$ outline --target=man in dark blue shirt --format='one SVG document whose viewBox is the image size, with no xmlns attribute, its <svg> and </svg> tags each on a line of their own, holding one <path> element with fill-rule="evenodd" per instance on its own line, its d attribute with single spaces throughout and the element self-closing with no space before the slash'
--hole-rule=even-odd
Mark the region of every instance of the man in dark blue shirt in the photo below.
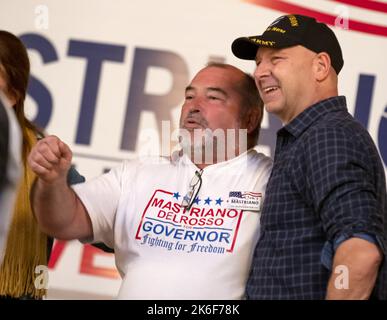
<svg viewBox="0 0 387 320">
<path fill-rule="evenodd" d="M 325 24 L 319 23 L 313 18 L 299 15 L 286 15 L 275 20 L 262 35 L 238 38 L 232 43 L 232 51 L 238 58 L 256 60 L 255 80 L 267 111 L 276 114 L 285 125 L 278 132 L 273 171 L 267 186 L 266 197 L 261 218 L 261 236 L 255 251 L 251 273 L 247 285 L 247 296 L 251 299 L 361 299 L 373 298 L 387 299 L 387 278 L 386 263 L 387 203 L 385 173 L 376 148 L 369 134 L 347 111 L 345 97 L 338 95 L 337 76 L 344 64 L 340 46 L 333 32 Z"/>
</svg>

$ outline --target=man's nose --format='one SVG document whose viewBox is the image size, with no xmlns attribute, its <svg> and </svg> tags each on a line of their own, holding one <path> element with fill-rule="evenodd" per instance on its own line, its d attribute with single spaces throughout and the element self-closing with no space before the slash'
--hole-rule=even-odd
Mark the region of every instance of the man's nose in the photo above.
<svg viewBox="0 0 387 320">
<path fill-rule="evenodd" d="M 194 97 L 193 99 L 192 97 L 191 103 L 189 105 L 189 113 L 197 113 L 202 111 L 203 105 L 203 99 L 200 97 Z"/>
<path fill-rule="evenodd" d="M 271 71 L 270 66 L 270 64 L 264 61 L 261 61 L 256 67 L 254 73 L 254 78 L 258 80 L 262 78 L 262 77 L 269 76 Z"/>
</svg>

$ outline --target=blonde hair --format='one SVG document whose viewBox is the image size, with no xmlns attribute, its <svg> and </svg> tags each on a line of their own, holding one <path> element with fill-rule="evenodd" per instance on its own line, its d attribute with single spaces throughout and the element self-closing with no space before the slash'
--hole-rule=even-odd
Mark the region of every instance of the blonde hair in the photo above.
<svg viewBox="0 0 387 320">
<path fill-rule="evenodd" d="M 8 32 L 0 30 L 0 63 L 2 74 L 7 85 L 8 92 L 15 98 L 16 102 L 13 108 L 22 130 L 23 138 L 23 149 L 22 158 L 24 171 L 18 192 L 17 199 L 8 235 L 4 259 L 0 269 L 0 295 L 18 298 L 27 296 L 40 299 L 45 294 L 45 290 L 35 288 L 35 266 L 47 264 L 47 236 L 40 231 L 33 215 L 30 203 L 30 192 L 35 176 L 27 165 L 27 157 L 32 147 L 37 141 L 37 135 L 41 134 L 41 130 L 39 129 L 25 117 L 24 108 L 24 102 L 27 90 L 30 67 L 27 51 L 20 39 Z"/>
</svg>

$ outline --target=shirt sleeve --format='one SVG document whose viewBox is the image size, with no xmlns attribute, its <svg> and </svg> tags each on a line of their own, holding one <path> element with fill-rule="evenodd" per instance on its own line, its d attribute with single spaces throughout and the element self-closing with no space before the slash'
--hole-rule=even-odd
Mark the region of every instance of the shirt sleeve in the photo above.
<svg viewBox="0 0 387 320">
<path fill-rule="evenodd" d="M 327 236 L 327 240 L 334 244 L 341 238 L 347 239 L 357 234 L 367 234 L 376 239 L 377 244 L 384 243 L 383 224 L 383 209 L 378 197 L 376 178 L 377 173 L 372 165 L 375 161 L 362 140 L 355 137 L 350 137 L 350 133 L 341 128 L 327 127 L 329 128 L 319 128 L 310 138 L 305 147 L 306 160 L 308 164 L 306 175 L 306 198 L 322 222 L 322 226 Z M 384 246 L 378 246 L 386 254 Z"/>
<path fill-rule="evenodd" d="M 350 237 L 343 235 L 342 235 L 336 239 L 337 240 L 333 243 L 332 241 L 327 241 L 324 245 L 321 256 L 321 264 L 329 270 L 331 270 L 333 265 L 333 258 L 336 251 L 339 246 L 345 241 L 353 237 L 363 239 L 380 247 L 378 248 L 383 248 L 383 245 L 375 236 L 363 233 L 355 233 Z"/>
<path fill-rule="evenodd" d="M 71 165 L 70 169 L 69 169 L 67 177 L 67 181 L 69 185 L 72 185 L 80 183 L 85 182 L 85 178 L 77 171 L 73 165 Z"/>
<path fill-rule="evenodd" d="M 122 177 L 124 169 L 124 165 L 123 164 L 96 178 L 83 183 L 81 183 L 71 186 L 85 207 L 88 213 L 92 223 L 93 233 L 93 238 L 85 240 L 88 242 L 102 242 L 113 249 L 114 245 L 114 223 L 122 188 Z"/>
</svg>

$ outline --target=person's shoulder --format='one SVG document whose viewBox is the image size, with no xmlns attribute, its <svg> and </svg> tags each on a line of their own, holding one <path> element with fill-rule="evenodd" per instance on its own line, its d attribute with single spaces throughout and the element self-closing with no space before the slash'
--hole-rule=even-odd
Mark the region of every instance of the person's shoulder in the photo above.
<svg viewBox="0 0 387 320">
<path fill-rule="evenodd" d="M 273 161 L 272 158 L 269 157 L 263 153 L 259 151 L 259 147 L 257 146 L 255 146 L 252 150 L 253 159 L 256 161 L 257 165 L 263 168 L 271 169 L 273 165 Z"/>
<path fill-rule="evenodd" d="M 329 134 L 339 135 L 339 136 L 343 135 L 351 139 L 355 136 L 361 136 L 368 135 L 367 131 L 360 122 L 356 120 L 353 116 L 346 111 L 342 110 L 343 111 L 328 113 L 321 119 L 311 126 L 307 133 L 310 135 L 316 135 L 314 136 Z"/>
<path fill-rule="evenodd" d="M 262 153 L 257 153 L 257 158 L 262 166 L 266 167 L 270 167 L 270 169 L 273 165 L 273 159 L 269 157 Z"/>
<path fill-rule="evenodd" d="M 337 162 L 354 161 L 365 165 L 369 162 L 377 157 L 377 149 L 371 137 L 361 124 L 349 118 L 348 121 L 332 122 L 314 126 L 305 136 L 299 145 L 302 151 L 300 154 L 306 155 L 310 162 L 317 163 L 324 163 L 333 159 Z"/>
<path fill-rule="evenodd" d="M 251 150 L 255 157 L 263 161 L 270 162 L 274 161 L 271 158 L 259 150 L 259 145 L 255 145 Z"/>
<path fill-rule="evenodd" d="M 342 154 L 353 153 L 350 151 L 357 147 L 354 139 L 353 138 L 353 133 L 343 126 L 328 124 L 313 127 L 303 138 L 299 146 L 310 159 L 317 162 L 324 159 L 328 156 L 332 156 Z"/>
<path fill-rule="evenodd" d="M 349 143 L 355 140 L 354 138 L 359 135 L 368 135 L 365 129 L 351 117 L 345 117 L 339 118 L 331 117 L 318 122 L 310 127 L 305 133 L 306 133 L 303 137 L 306 146 L 310 145 L 314 147 L 317 143 L 321 147 L 322 147 L 328 144 L 333 145 L 337 143 Z"/>
<path fill-rule="evenodd" d="M 149 156 L 145 157 L 136 157 L 138 158 L 124 160 L 118 167 L 119 167 L 126 171 L 127 170 L 133 170 L 131 169 L 140 170 L 149 170 L 154 168 L 158 168 L 162 169 L 164 167 L 171 165 L 171 160 L 169 157 L 157 156 Z"/>
<path fill-rule="evenodd" d="M 332 116 L 318 123 L 310 128 L 305 136 L 305 146 L 324 148 L 331 148 L 335 146 L 344 148 L 345 146 L 352 147 L 356 149 L 364 149 L 374 148 L 374 143 L 368 131 L 355 119 L 348 113 L 346 115 L 338 117 Z"/>
</svg>

